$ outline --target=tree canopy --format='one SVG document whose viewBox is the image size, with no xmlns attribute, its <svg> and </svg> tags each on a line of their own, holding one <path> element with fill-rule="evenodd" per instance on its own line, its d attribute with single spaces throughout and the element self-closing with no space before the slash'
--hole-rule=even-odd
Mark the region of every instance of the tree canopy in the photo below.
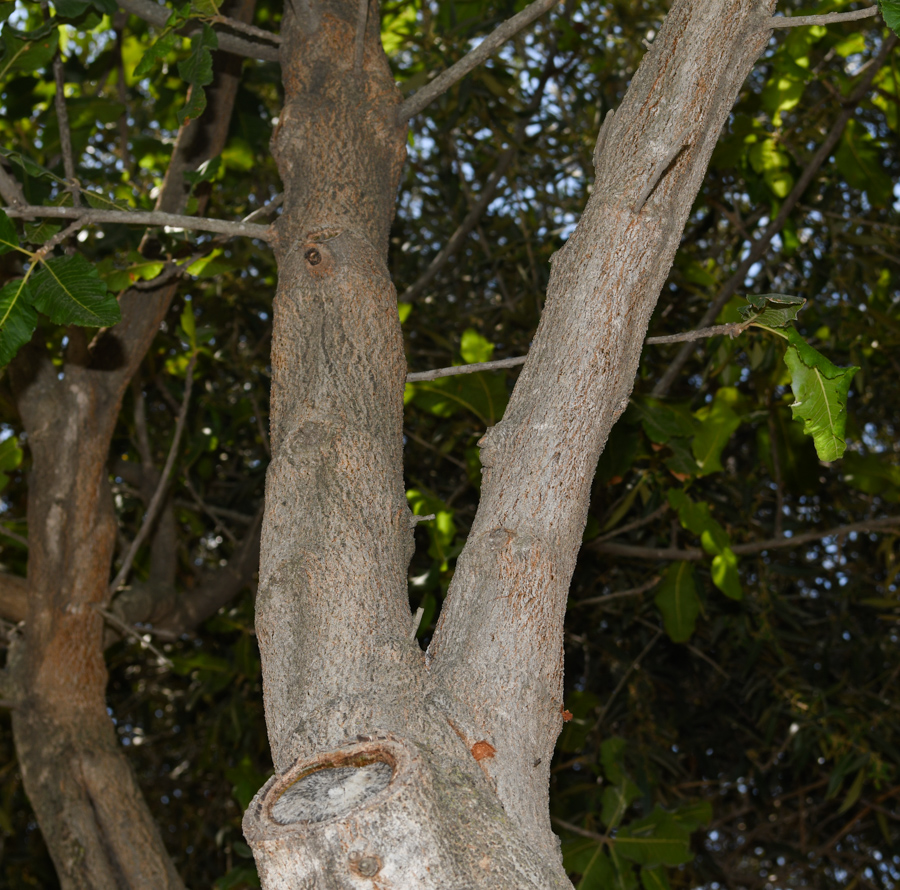
<svg viewBox="0 0 900 890">
<path fill-rule="evenodd" d="M 900 60 L 897 4 L 884 0 L 880 16 L 776 29 L 722 133 L 650 327 L 632 398 L 601 456 L 566 618 L 566 722 L 551 770 L 551 819 L 562 840 L 565 866 L 578 888 L 894 888 L 900 880 L 900 718 L 898 714 L 900 526 L 900 388 Z M 279 65 L 264 55 L 246 59 L 231 55 L 236 97 L 223 149 L 186 178 L 185 214 L 246 222 L 247 230 L 198 231 L 175 219 L 148 229 L 112 215 L 21 219 L 6 191 L 0 226 L 0 363 L 37 342 L 58 365 L 119 317 L 116 294 L 167 278 L 177 293 L 125 397 L 108 460 L 119 540 L 115 570 L 133 558 L 132 593 L 165 585 L 179 601 L 229 586 L 225 604 L 200 624 L 152 621 L 133 629 L 127 603 L 109 616 L 108 709 L 174 862 L 187 886 L 259 886 L 240 816 L 271 771 L 254 626 L 254 570 L 268 459 L 269 355 L 276 267 L 264 230 L 278 212 L 280 183 L 269 145 L 284 103 Z M 389 253 L 410 373 L 526 355 L 538 324 L 554 255 L 569 239 L 592 189 L 595 140 L 606 115 L 617 107 L 670 5 L 662 0 L 575 1 L 555 6 L 413 119 Z M 177 132 L 203 113 L 216 48 L 247 36 L 210 0 L 150 13 L 144 0 L 59 0 L 0 5 L 0 125 L 4 175 L 18 182 L 27 205 L 150 213 L 168 175 Z M 478 441 L 503 416 L 518 366 L 408 382 L 403 425 L 407 500 L 419 521 L 408 587 L 422 643 L 430 639 L 477 506 L 481 481 Z M 381 38 L 399 87 L 408 100 L 526 3 L 512 0 L 387 0 L 381 7 Z M 56 887 L 54 871 L 22 787 L 7 717 L 0 725 L 0 823 L 4 887 Z M 21 579 L 27 573 L 29 444 L 7 375 L 0 385 L 2 571 Z M 778 8 L 786 16 L 847 12 L 858 3 L 785 1 Z M 283 10 L 278 0 L 257 0 L 252 24 L 277 35 Z M 152 534 L 133 548 L 155 491 L 165 496 Z M 10 594 L 0 604 L 9 633 L 21 617 Z M 700 339 L 652 342 L 719 325 Z M 168 489 L 158 487 L 170 455 L 174 465 Z"/>
</svg>

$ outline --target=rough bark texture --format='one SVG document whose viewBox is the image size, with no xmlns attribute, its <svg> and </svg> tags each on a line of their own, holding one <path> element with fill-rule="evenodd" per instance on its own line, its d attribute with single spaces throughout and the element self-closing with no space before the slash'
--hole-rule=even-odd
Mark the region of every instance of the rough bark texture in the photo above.
<svg viewBox="0 0 900 890">
<path fill-rule="evenodd" d="M 10 680 L 14 690 L 13 731 L 24 784 L 64 890 L 163 890 L 183 887 L 135 780 L 105 707 L 106 668 L 103 656 L 104 621 L 96 608 L 108 606 L 110 570 L 115 550 L 116 522 L 109 486 L 108 453 L 124 392 L 165 316 L 174 293 L 172 284 L 152 290 L 125 293 L 120 299 L 123 319 L 89 348 L 78 330 L 72 336 L 62 375 L 41 346 L 41 331 L 10 367 L 10 379 L 32 455 L 28 506 L 29 524 L 28 596 L 24 630 L 10 654 Z M 222 151 L 238 81 L 230 59 L 220 66 L 218 83 L 210 91 L 207 123 L 197 120 L 182 130 L 172 156 L 179 159 L 159 202 L 167 209 L 184 206 L 183 170 Z M 252 16 L 253 0 L 245 0 L 235 15 Z"/>
<path fill-rule="evenodd" d="M 595 467 L 612 426 L 627 406 L 649 320 L 675 255 L 686 220 L 719 135 L 746 76 L 769 40 L 763 26 L 775 0 L 708 0 L 704 3 L 676 2 L 639 69 L 620 108 L 602 130 L 595 153 L 596 182 L 576 231 L 555 257 L 539 329 L 503 419 L 481 439 L 483 482 L 478 513 L 455 574 L 429 653 L 433 671 L 463 704 L 451 713 L 468 737 L 486 737 L 498 752 L 486 765 L 508 812 L 515 816 L 534 843 L 548 850 L 553 846 L 548 811 L 549 764 L 562 719 L 563 617 L 569 585 L 585 525 Z"/>
<path fill-rule="evenodd" d="M 348 0 L 297 3 L 282 33 L 286 103 L 273 144 L 287 192 L 276 251 L 279 267 L 273 338 L 272 450 L 262 542 L 257 627 L 262 656 L 267 722 L 276 772 L 245 815 L 244 827 L 266 888 L 511 888 L 568 886 L 548 817 L 548 769 L 562 718 L 562 621 L 568 587 L 584 527 L 593 473 L 610 428 L 627 404 L 649 319 L 717 139 L 744 79 L 769 38 L 764 26 L 776 0 L 677 0 L 617 114 L 597 143 L 597 183 L 577 231 L 556 258 L 541 326 L 503 421 L 482 440 L 483 498 L 427 660 L 413 641 L 405 575 L 412 539 L 402 488 L 401 421 L 404 362 L 393 288 L 384 264 L 387 232 L 403 157 L 405 130 L 396 124 L 397 98 L 370 13 L 362 68 L 353 65 L 358 3 Z"/>
</svg>

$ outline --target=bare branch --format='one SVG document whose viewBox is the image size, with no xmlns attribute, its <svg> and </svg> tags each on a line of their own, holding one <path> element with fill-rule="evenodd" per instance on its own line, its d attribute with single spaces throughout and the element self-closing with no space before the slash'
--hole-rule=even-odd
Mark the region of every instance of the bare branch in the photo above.
<svg viewBox="0 0 900 890">
<path fill-rule="evenodd" d="M 603 605 L 611 601 L 632 596 L 638 596 L 650 590 L 658 584 L 661 576 L 655 575 L 642 585 L 634 588 L 572 602 L 571 607 L 577 607 L 591 605 Z"/>
<path fill-rule="evenodd" d="M 558 0 L 537 0 L 499 26 L 474 49 L 461 59 L 400 105 L 398 113 L 398 120 L 404 123 L 422 111 L 428 105 L 488 58 L 507 41 L 560 1 Z"/>
<path fill-rule="evenodd" d="M 259 39 L 269 41 L 274 44 L 279 45 L 283 42 L 280 35 L 241 21 L 221 15 L 218 15 L 211 18 L 212 22 Z M 220 43 L 223 35 L 217 35 Z"/>
<path fill-rule="evenodd" d="M 780 537 L 754 542 L 733 545 L 732 549 L 736 555 L 754 555 L 768 550 L 793 548 L 827 538 L 834 538 L 854 532 L 875 532 L 895 528 L 900 529 L 900 515 L 877 519 L 865 520 L 823 530 L 810 531 L 788 537 Z M 653 560 L 688 561 L 701 561 L 707 558 L 707 554 L 702 550 L 694 548 L 652 548 L 625 544 L 601 542 L 596 541 L 585 545 L 594 552 L 621 557 Z"/>
<path fill-rule="evenodd" d="M 398 298 L 399 302 L 410 302 L 418 297 L 476 226 L 497 192 L 499 185 L 512 163 L 517 153 L 528 124 L 534 114 L 540 107 L 546 85 L 554 67 L 553 60 L 554 52 L 551 50 L 546 61 L 538 84 L 523 116 L 515 127 L 509 146 L 500 157 L 496 167 L 481 191 L 478 201 L 472 206 L 464 219 L 445 245 L 418 279 Z"/>
<path fill-rule="evenodd" d="M 175 229 L 215 232 L 234 236 L 238 235 L 268 241 L 274 237 L 273 231 L 267 226 L 154 211 L 126 211 L 33 205 L 13 206 L 6 209 L 7 216 L 11 218 L 48 218 L 77 220 L 81 225 L 104 223 L 118 223 L 131 225 L 163 226 Z"/>
<path fill-rule="evenodd" d="M 166 667 L 170 668 L 174 665 L 171 660 L 157 648 L 153 644 L 148 633 L 142 632 L 120 620 L 117 616 L 110 612 L 95 604 L 94 607 L 99 614 L 110 624 L 122 633 L 135 639 L 142 647 L 148 649 L 156 655 L 157 657 Z"/>
<path fill-rule="evenodd" d="M 776 17 L 771 17 L 765 25 L 766 29 L 780 29 L 811 25 L 823 25 L 841 22 L 858 20 L 878 15 L 879 11 L 877 6 L 858 10 L 841 13 L 832 13 L 806 16 Z"/>
<path fill-rule="evenodd" d="M 2 525 L 0 525 L 0 534 L 13 540 L 27 548 L 29 545 L 27 538 L 14 532 Z"/>
<path fill-rule="evenodd" d="M 809 162 L 782 206 L 777 216 L 758 239 L 753 242 L 747 255 L 732 276 L 719 292 L 700 321 L 701 326 L 711 324 L 728 301 L 743 284 L 750 269 L 766 252 L 773 238 L 781 229 L 822 165 L 827 159 L 840 139 L 848 122 L 855 115 L 856 105 L 868 90 L 879 69 L 899 40 L 892 34 L 882 45 L 872 64 L 857 88 L 845 101 L 845 105 L 822 144 Z M 686 344 L 677 354 L 675 358 L 652 391 L 652 395 L 659 397 L 667 393 L 689 358 L 693 348 Z"/>
<path fill-rule="evenodd" d="M 110 595 L 114 595 L 125 582 L 139 548 L 146 538 L 158 514 L 163 502 L 169 479 L 185 424 L 192 386 L 196 355 L 193 355 L 188 365 L 184 392 L 181 408 L 176 423 L 175 431 L 170 449 L 158 484 L 139 530 L 123 560 L 121 568 L 109 588 Z"/>
<path fill-rule="evenodd" d="M 428 371 L 411 373 L 407 375 L 407 382 L 417 382 L 435 380 L 439 378 L 519 366 L 525 363 L 527 356 L 520 356 L 500 360 L 448 367 Z"/>
<path fill-rule="evenodd" d="M 639 667 L 641 662 L 663 635 L 663 630 L 657 630 L 655 635 L 646 646 L 625 672 L 614 690 L 610 696 L 595 723 L 595 730 L 601 726 L 615 699 L 633 672 Z"/>
<path fill-rule="evenodd" d="M 594 539 L 595 543 L 599 543 L 649 524 L 669 511 L 669 503 L 665 503 L 646 516 L 628 523 Z"/>
<path fill-rule="evenodd" d="M 240 56 L 267 61 L 279 61 L 280 55 L 277 47 L 265 45 L 217 30 L 218 49 Z M 118 5 L 128 12 L 160 28 L 164 28 L 171 13 L 165 6 L 150 0 L 119 0 Z M 200 31 L 200 24 L 189 25 L 180 32 L 188 37 Z M 234 27 L 233 20 L 229 20 L 229 27 Z M 274 35 L 267 35 L 266 39 L 271 40 Z"/>
<path fill-rule="evenodd" d="M 499 360 L 448 367 L 428 371 L 408 373 L 406 382 L 418 382 L 434 380 L 447 377 L 520 366 L 525 363 L 527 356 L 518 356 Z M 748 324 L 743 322 L 723 324 L 684 333 L 646 338 L 645 343 L 651 345 L 700 340 L 719 335 L 737 336 L 747 328 Z"/>
<path fill-rule="evenodd" d="M 77 180 L 73 156 L 70 126 L 64 92 L 65 81 L 63 60 L 58 48 L 53 63 L 53 68 L 55 83 L 55 109 L 57 114 L 60 142 L 64 171 L 67 182 L 66 188 L 72 197 L 73 204 L 76 208 L 81 205 L 80 192 L 80 187 Z"/>
</svg>

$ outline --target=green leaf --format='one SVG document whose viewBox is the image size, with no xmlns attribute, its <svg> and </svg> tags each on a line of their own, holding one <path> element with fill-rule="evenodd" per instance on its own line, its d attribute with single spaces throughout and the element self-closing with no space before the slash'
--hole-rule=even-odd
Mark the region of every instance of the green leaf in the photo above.
<svg viewBox="0 0 900 890">
<path fill-rule="evenodd" d="M 607 828 L 612 829 L 617 827 L 628 808 L 640 795 L 640 790 L 636 784 L 630 780 L 626 779 L 615 785 L 608 786 L 603 792 L 602 799 L 601 821 Z"/>
<path fill-rule="evenodd" d="M 678 808 L 671 815 L 691 832 L 695 831 L 702 825 L 707 825 L 712 819 L 713 812 L 711 803 L 708 801 L 694 801 Z"/>
<path fill-rule="evenodd" d="M 676 866 L 690 861 L 694 857 L 689 847 L 690 832 L 686 826 L 680 823 L 670 814 L 657 805 L 648 817 L 633 822 L 618 831 L 614 844 L 616 852 L 641 865 L 648 866 L 663 865 Z"/>
<path fill-rule="evenodd" d="M 737 559 L 732 549 L 729 535 L 711 515 L 709 505 L 704 502 L 695 503 L 681 490 L 671 490 L 668 495 L 669 504 L 677 510 L 682 526 L 700 537 L 701 544 L 706 553 L 714 557 L 712 564 L 712 578 L 715 585 L 729 598 L 740 600 L 743 596 L 737 568 Z"/>
<path fill-rule="evenodd" d="M 69 257 L 53 258 L 44 262 L 41 270 L 35 275 L 33 285 L 34 305 L 56 324 L 76 324 L 93 327 L 104 327 L 116 324 L 121 317 L 118 303 L 100 277 L 97 269 L 79 253 Z"/>
<path fill-rule="evenodd" d="M 662 615 L 666 631 L 672 641 L 678 643 L 686 642 L 693 633 L 700 608 L 700 602 L 696 590 L 691 563 L 687 561 L 679 561 L 671 564 L 666 571 L 654 600 L 657 607 Z"/>
<path fill-rule="evenodd" d="M 900 36 L 900 0 L 879 0 L 879 7 L 885 22 L 894 33 Z"/>
<path fill-rule="evenodd" d="M 197 84 L 193 84 L 189 87 L 187 100 L 185 104 L 176 114 L 179 123 L 183 125 L 192 120 L 196 119 L 202 114 L 206 107 L 207 102 L 205 92 L 201 86 Z"/>
<path fill-rule="evenodd" d="M 170 31 L 162 35 L 147 48 L 134 70 L 133 75 L 137 78 L 143 77 L 151 73 L 158 63 L 165 59 L 179 43 L 181 37 Z"/>
<path fill-rule="evenodd" d="M 216 34 L 210 25 L 204 24 L 203 29 L 191 38 L 191 53 L 187 58 L 178 63 L 179 74 L 184 81 L 193 85 L 205 86 L 213 81 L 213 63 L 211 51 L 218 48 L 218 42 Z"/>
<path fill-rule="evenodd" d="M 19 152 L 13 150 L 0 147 L 0 154 L 19 166 L 23 171 L 27 175 L 48 180 L 59 183 L 64 183 L 64 180 L 54 174 L 49 170 Z"/>
<path fill-rule="evenodd" d="M 665 444 L 673 437 L 688 437 L 694 435 L 697 425 L 686 406 L 660 402 L 654 399 L 647 398 L 639 400 L 632 400 L 631 409 L 640 419 L 645 432 L 650 439 L 658 444 Z"/>
<path fill-rule="evenodd" d="M 600 747 L 600 757 L 606 779 L 611 783 L 618 784 L 625 780 L 624 767 L 624 755 L 627 744 L 624 738 L 614 736 L 604 740 Z"/>
<path fill-rule="evenodd" d="M 838 811 L 839 814 L 843 814 L 853 806 L 858 801 L 865 783 L 866 771 L 863 767 L 858 773 L 846 795 Z"/>
<path fill-rule="evenodd" d="M 0 209 L 0 254 L 6 253 L 18 247 L 19 245 L 18 236 L 14 225 L 7 215 Z"/>
<path fill-rule="evenodd" d="M 24 279 L 8 282 L 0 291 L 0 366 L 6 366 L 17 353 L 20 347 L 30 340 L 37 324 L 38 316 L 32 304 L 33 300 L 30 289 Z"/>
<path fill-rule="evenodd" d="M 25 223 L 23 240 L 27 243 L 40 245 L 46 242 L 61 230 L 61 226 L 49 220 L 41 220 L 34 223 Z"/>
<path fill-rule="evenodd" d="M 0 443 L 0 490 L 6 487 L 9 481 L 9 474 L 20 466 L 23 458 L 23 452 L 18 444 L 18 440 L 16 436 L 11 436 Z"/>
<path fill-rule="evenodd" d="M 736 389 L 729 387 L 722 387 L 716 394 L 712 404 L 696 412 L 695 417 L 701 422 L 700 427 L 692 442 L 692 451 L 702 476 L 723 470 L 721 462 L 721 453 L 733 434 L 740 425 L 740 418 L 730 405 L 735 404 L 738 394 Z"/>
<path fill-rule="evenodd" d="M 745 295 L 749 305 L 736 307 L 744 321 L 752 320 L 754 324 L 771 328 L 785 328 L 787 324 L 795 319 L 806 302 L 805 298 L 777 293 L 755 295 L 751 294 Z"/>
<path fill-rule="evenodd" d="M 185 333 L 192 350 L 196 351 L 197 346 L 196 333 L 196 328 L 192 305 L 189 301 L 185 306 L 180 319 L 182 328 Z"/>
<path fill-rule="evenodd" d="M 462 334 L 460 352 L 464 362 L 468 364 L 479 363 L 490 361 L 494 351 L 494 344 L 479 334 L 476 330 L 469 328 Z"/>
<path fill-rule="evenodd" d="M 796 401 L 791 406 L 794 419 L 802 423 L 804 432 L 813 438 L 818 456 L 822 461 L 833 461 L 839 459 L 845 451 L 846 402 L 852 380 L 859 368 L 855 366 L 844 368 L 837 367 L 809 345 L 793 328 L 788 328 L 789 347 L 785 355 L 785 362 L 791 373 L 791 387 Z"/>
<path fill-rule="evenodd" d="M 59 40 L 59 29 L 52 20 L 31 32 L 19 31 L 7 22 L 0 32 L 0 44 L 3 50 L 0 60 L 0 78 L 5 78 L 11 71 L 24 71 L 28 72 L 40 70 L 51 61 L 57 49 Z"/>
<path fill-rule="evenodd" d="M 151 280 L 159 275 L 165 266 L 164 262 L 155 260 L 151 261 L 141 261 L 122 269 L 102 270 L 101 274 L 108 288 L 112 291 L 118 293 L 133 285 L 138 280 Z"/>
<path fill-rule="evenodd" d="M 668 877 L 664 869 L 660 867 L 650 868 L 642 867 L 640 872 L 642 887 L 646 890 L 671 890 L 671 886 L 669 882 Z"/>
<path fill-rule="evenodd" d="M 580 874 L 581 878 L 577 885 L 578 890 L 608 890 L 615 885 L 616 870 L 604 852 L 603 842 L 591 839 L 580 839 L 563 843 L 562 849 L 564 866 L 567 872 Z"/>
</svg>

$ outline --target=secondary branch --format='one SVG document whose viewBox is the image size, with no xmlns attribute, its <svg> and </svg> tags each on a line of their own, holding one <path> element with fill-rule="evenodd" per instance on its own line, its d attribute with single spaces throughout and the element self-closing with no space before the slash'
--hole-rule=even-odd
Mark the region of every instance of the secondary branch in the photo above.
<svg viewBox="0 0 900 890">
<path fill-rule="evenodd" d="M 158 211 L 129 211 L 31 205 L 11 206 L 4 209 L 9 218 L 31 219 L 37 217 L 75 220 L 84 225 L 103 223 L 120 223 L 130 225 L 162 226 L 177 229 L 214 232 L 222 234 L 243 236 L 268 241 L 275 235 L 269 226 L 175 214 Z"/>
<path fill-rule="evenodd" d="M 405 122 L 420 112 L 439 96 L 446 92 L 456 83 L 491 56 L 502 45 L 560 1 L 558 0 L 536 0 L 526 8 L 500 25 L 474 49 L 453 65 L 440 74 L 401 105 L 398 112 L 398 121 Z"/>
<path fill-rule="evenodd" d="M 786 17 L 779 16 L 770 18 L 765 27 L 771 29 L 790 28 L 809 25 L 821 25 L 858 20 L 874 16 L 879 13 L 878 6 L 842 13 L 832 13 L 806 16 Z"/>
</svg>

